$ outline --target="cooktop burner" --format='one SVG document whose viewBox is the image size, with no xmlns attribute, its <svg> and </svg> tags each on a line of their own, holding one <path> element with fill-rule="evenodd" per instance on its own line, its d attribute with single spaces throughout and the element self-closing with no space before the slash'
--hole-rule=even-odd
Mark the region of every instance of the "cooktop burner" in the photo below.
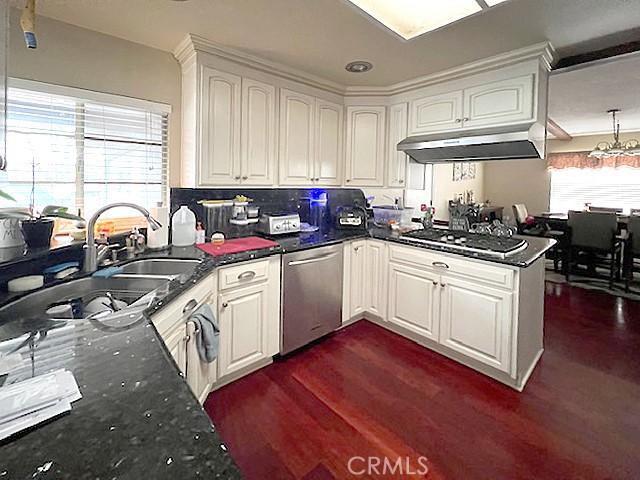
<svg viewBox="0 0 640 480">
<path fill-rule="evenodd" d="M 487 255 L 491 255 L 503 258 L 516 253 L 526 248 L 528 244 L 525 240 L 517 238 L 507 237 L 500 237 L 483 234 L 476 234 L 460 231 L 433 228 L 429 229 L 414 231 L 404 234 L 400 238 L 414 242 L 419 243 L 439 246 L 466 251 L 477 252 Z"/>
</svg>

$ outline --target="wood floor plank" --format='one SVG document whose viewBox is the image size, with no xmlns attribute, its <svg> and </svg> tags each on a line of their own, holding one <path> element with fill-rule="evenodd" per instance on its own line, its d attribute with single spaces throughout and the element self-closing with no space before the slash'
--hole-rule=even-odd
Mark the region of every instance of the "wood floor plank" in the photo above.
<svg viewBox="0 0 640 480">
<path fill-rule="evenodd" d="M 428 457 L 429 479 L 640 479 L 640 303 L 574 287 L 547 283 L 545 313 L 545 353 L 522 394 L 380 327 L 363 320 L 211 394 L 204 405 L 247 479 L 410 478 L 371 471 L 359 477 L 350 473 L 349 460 L 354 457 L 407 458 L 415 464 L 420 456 Z"/>
</svg>

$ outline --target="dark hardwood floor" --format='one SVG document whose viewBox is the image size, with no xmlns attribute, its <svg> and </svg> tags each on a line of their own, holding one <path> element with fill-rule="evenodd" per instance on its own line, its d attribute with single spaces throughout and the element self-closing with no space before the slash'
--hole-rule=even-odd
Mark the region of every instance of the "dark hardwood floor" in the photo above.
<svg viewBox="0 0 640 480">
<path fill-rule="evenodd" d="M 574 287 L 548 283 L 546 297 L 545 353 L 522 394 L 368 322 L 361 321 L 304 350 L 210 394 L 205 407 L 247 479 L 407 478 L 401 475 L 350 475 L 348 465 L 350 457 L 408 458 L 409 466 L 419 469 L 419 456 L 428 458 L 429 474 L 415 478 L 446 479 L 597 479 L 640 478 L 640 303 Z M 351 464 L 361 473 L 365 461 Z"/>
</svg>

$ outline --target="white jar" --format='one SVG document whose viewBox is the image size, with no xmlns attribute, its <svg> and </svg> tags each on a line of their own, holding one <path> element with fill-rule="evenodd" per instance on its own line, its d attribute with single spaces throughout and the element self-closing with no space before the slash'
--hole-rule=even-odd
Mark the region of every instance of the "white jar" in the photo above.
<svg viewBox="0 0 640 480">
<path fill-rule="evenodd" d="M 181 208 L 172 215 L 172 245 L 181 247 L 193 245 L 195 242 L 196 226 L 196 215 L 185 205 L 179 207 Z"/>
</svg>

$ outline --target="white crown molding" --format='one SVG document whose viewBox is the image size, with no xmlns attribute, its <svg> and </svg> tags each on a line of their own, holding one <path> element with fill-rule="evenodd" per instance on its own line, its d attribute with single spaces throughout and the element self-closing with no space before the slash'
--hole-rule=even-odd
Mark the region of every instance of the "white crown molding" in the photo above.
<svg viewBox="0 0 640 480">
<path fill-rule="evenodd" d="M 188 34 L 174 50 L 173 54 L 181 65 L 185 63 L 198 52 L 209 54 L 270 74 L 336 94 L 344 96 L 345 86 L 282 64 L 264 59 L 211 41 L 203 37 L 193 34 Z"/>
<path fill-rule="evenodd" d="M 383 87 L 349 86 L 345 90 L 345 96 L 386 96 L 399 94 L 440 83 L 453 80 L 499 68 L 505 67 L 525 61 L 537 59 L 541 62 L 541 66 L 549 72 L 555 60 L 555 49 L 548 41 L 537 44 L 490 57 L 446 70 L 387 86 Z"/>
<path fill-rule="evenodd" d="M 487 58 L 443 71 L 387 86 L 378 87 L 360 86 L 346 86 L 279 63 L 274 62 L 213 42 L 196 34 L 188 34 L 172 53 L 182 66 L 193 59 L 199 51 L 222 58 L 270 74 L 346 97 L 379 96 L 389 96 L 407 92 L 435 84 L 519 63 L 524 61 L 538 59 L 545 70 L 550 71 L 555 59 L 555 50 L 550 42 L 544 42 Z"/>
</svg>

